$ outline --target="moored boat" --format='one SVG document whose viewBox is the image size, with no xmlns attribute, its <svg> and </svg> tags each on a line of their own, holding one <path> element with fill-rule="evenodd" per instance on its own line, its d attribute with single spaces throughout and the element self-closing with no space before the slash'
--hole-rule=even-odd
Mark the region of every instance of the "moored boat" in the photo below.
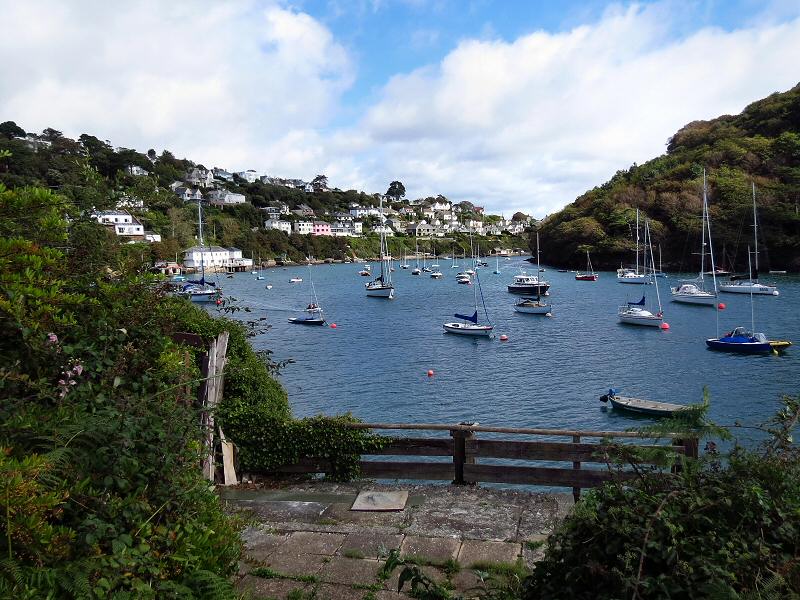
<svg viewBox="0 0 800 600">
<path fill-rule="evenodd" d="M 610 402 L 614 408 L 627 411 L 650 416 L 663 417 L 672 416 L 681 411 L 689 409 L 689 406 L 671 403 L 621 396 L 617 394 L 616 390 L 610 389 L 608 393 L 600 397 L 600 402 Z"/>
</svg>

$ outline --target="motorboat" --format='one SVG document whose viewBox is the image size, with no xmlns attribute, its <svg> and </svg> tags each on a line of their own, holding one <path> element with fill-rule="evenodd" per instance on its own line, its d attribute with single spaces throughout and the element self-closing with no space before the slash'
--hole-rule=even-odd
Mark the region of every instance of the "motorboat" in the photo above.
<svg viewBox="0 0 800 600">
<path fill-rule="evenodd" d="M 508 291 L 512 293 L 525 294 L 530 296 L 541 295 L 547 295 L 550 285 L 548 282 L 541 280 L 536 276 L 523 273 L 513 277 L 512 283 L 507 286 Z"/>
</svg>

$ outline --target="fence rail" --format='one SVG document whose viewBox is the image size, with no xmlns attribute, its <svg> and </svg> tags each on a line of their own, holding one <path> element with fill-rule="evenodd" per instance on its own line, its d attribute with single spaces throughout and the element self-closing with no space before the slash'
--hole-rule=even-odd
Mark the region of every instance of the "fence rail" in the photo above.
<svg viewBox="0 0 800 600">
<path fill-rule="evenodd" d="M 375 457 L 451 457 L 452 461 L 390 460 L 361 460 L 359 464 L 363 476 L 381 479 L 428 480 L 449 480 L 458 485 L 484 482 L 565 487 L 572 487 L 575 498 L 579 497 L 581 489 L 598 486 L 614 478 L 629 478 L 635 474 L 631 471 L 611 471 L 607 468 L 585 468 L 584 464 L 601 465 L 610 462 L 609 446 L 601 442 L 587 442 L 583 439 L 654 439 L 635 432 L 589 431 L 495 427 L 463 423 L 453 425 L 437 424 L 355 423 L 348 426 L 354 429 L 430 431 L 448 431 L 449 437 L 392 437 Z M 668 436 L 671 444 L 630 444 L 636 448 L 667 448 L 680 455 L 696 459 L 698 451 L 697 439 L 681 439 L 676 434 Z M 331 462 L 322 459 L 308 458 L 278 470 L 282 473 L 326 473 L 332 469 Z M 569 441 L 502 439 L 478 439 L 477 433 L 499 433 L 530 436 L 567 437 Z M 528 464 L 537 461 L 572 463 L 567 468 Z M 479 462 L 482 459 L 501 459 L 526 463 L 500 464 Z"/>
</svg>

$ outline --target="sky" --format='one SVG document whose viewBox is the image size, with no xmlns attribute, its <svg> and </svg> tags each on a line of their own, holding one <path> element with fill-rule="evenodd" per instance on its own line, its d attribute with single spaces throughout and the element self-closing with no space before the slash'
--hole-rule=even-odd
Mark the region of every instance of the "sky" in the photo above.
<svg viewBox="0 0 800 600">
<path fill-rule="evenodd" d="M 441 194 L 454 201 L 468 200 L 498 215 L 521 211 L 542 219 L 621 170 L 663 154 L 668 138 L 687 122 L 741 112 L 750 102 L 800 83 L 800 2 L 780 0 L 663 0 L 646 2 L 499 0 L 129 0 L 120 3 L 103 0 L 0 0 L 4 26 L 0 49 L 0 121 L 12 120 L 31 133 L 50 126 L 73 138 L 85 132 L 125 148 L 168 150 L 205 165 L 309 180 L 324 173 L 332 187 L 384 193 L 392 180 L 402 181 L 410 198 Z"/>
</svg>

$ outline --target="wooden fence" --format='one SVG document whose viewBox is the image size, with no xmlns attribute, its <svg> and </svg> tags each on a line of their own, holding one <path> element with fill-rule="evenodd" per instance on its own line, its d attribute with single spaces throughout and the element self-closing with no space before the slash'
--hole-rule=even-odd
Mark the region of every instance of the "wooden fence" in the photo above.
<svg viewBox="0 0 800 600">
<path fill-rule="evenodd" d="M 579 497 L 581 488 L 595 487 L 616 477 L 633 477 L 634 471 L 611 470 L 606 466 L 611 460 L 608 446 L 601 443 L 605 439 L 648 439 L 636 432 L 584 431 L 495 427 L 466 424 L 451 425 L 437 424 L 355 423 L 349 426 L 358 429 L 381 430 L 441 431 L 450 433 L 448 437 L 392 437 L 380 453 L 359 461 L 362 476 L 379 479 L 429 480 L 448 480 L 458 485 L 482 482 L 563 487 L 572 487 L 575 498 Z M 682 440 L 673 435 L 669 445 L 635 444 L 638 448 L 671 448 L 675 453 L 696 459 L 698 448 L 696 439 Z M 280 469 L 280 473 L 326 473 L 332 466 L 325 460 L 310 458 Z M 479 439 L 477 433 L 508 434 L 530 437 L 563 437 L 570 441 L 507 439 Z M 387 456 L 402 457 L 451 457 L 452 461 L 392 460 L 374 459 Z M 569 467 L 532 465 L 536 461 L 572 463 Z M 483 459 L 508 459 L 516 462 L 503 464 L 479 462 Z M 595 468 L 583 468 L 588 462 Z M 586 439 L 599 440 L 590 443 Z"/>
</svg>

